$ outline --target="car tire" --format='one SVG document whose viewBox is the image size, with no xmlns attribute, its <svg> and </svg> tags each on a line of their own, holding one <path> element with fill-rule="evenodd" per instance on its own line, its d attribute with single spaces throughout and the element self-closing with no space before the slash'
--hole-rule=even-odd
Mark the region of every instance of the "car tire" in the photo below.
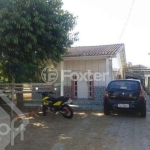
<svg viewBox="0 0 150 150">
<path fill-rule="evenodd" d="M 146 116 L 146 106 L 145 106 L 141 108 L 141 117 L 145 118 Z"/>
<path fill-rule="evenodd" d="M 105 105 L 104 106 L 104 115 L 109 115 L 110 113 L 110 112 L 109 108 Z"/>
</svg>

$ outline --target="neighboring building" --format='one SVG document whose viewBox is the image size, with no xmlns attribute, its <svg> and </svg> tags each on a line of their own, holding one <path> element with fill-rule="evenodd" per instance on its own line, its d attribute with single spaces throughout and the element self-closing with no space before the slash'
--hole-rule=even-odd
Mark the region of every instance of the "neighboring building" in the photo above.
<svg viewBox="0 0 150 150">
<path fill-rule="evenodd" d="M 148 85 L 148 77 L 150 77 L 150 67 L 147 67 L 143 65 L 139 64 L 140 65 L 132 65 L 126 68 L 125 71 L 125 78 L 127 78 L 140 79 L 143 84 L 143 85 L 146 89 Z"/>
<path fill-rule="evenodd" d="M 77 99 L 98 100 L 102 100 L 105 89 L 110 80 L 121 78 L 119 79 L 124 78 L 124 66 L 126 66 L 126 63 L 125 48 L 124 44 L 114 44 L 112 45 L 88 46 L 75 47 L 69 48 L 67 52 L 63 57 L 63 61 L 59 64 L 58 64 L 56 68 L 58 71 L 58 78 L 56 82 L 55 81 L 55 85 L 60 85 L 61 95 L 65 93 L 70 93 L 72 98 L 73 99 Z"/>
</svg>

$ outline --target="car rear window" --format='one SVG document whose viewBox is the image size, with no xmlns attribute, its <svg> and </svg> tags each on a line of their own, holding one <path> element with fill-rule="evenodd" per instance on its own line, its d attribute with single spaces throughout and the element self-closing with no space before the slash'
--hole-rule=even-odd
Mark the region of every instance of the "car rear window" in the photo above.
<svg viewBox="0 0 150 150">
<path fill-rule="evenodd" d="M 114 81 L 110 82 L 110 83 L 108 87 L 109 90 L 138 90 L 139 88 L 139 83 L 135 81 Z"/>
</svg>

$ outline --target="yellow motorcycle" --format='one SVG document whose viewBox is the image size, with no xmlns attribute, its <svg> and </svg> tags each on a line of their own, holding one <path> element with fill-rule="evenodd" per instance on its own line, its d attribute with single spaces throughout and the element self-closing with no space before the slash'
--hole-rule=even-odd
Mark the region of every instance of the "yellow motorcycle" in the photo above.
<svg viewBox="0 0 150 150">
<path fill-rule="evenodd" d="M 72 104 L 72 100 L 68 97 L 70 96 L 63 96 L 56 98 L 53 96 L 51 95 L 56 93 L 51 92 L 42 92 L 42 106 L 43 114 L 45 117 L 48 110 L 50 110 L 54 115 L 57 112 L 61 113 L 65 118 L 71 119 L 73 116 L 73 111 L 71 107 L 70 108 L 69 104 Z"/>
</svg>

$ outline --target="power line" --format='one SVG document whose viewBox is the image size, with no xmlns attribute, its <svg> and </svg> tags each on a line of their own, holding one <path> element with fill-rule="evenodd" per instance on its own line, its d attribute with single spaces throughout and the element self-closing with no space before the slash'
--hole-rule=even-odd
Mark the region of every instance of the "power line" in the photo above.
<svg viewBox="0 0 150 150">
<path fill-rule="evenodd" d="M 130 17 L 133 7 L 135 0 L 133 0 L 129 13 L 126 21 L 123 29 L 119 38 L 119 40 L 121 40 L 123 36 L 125 30 Z"/>
</svg>

